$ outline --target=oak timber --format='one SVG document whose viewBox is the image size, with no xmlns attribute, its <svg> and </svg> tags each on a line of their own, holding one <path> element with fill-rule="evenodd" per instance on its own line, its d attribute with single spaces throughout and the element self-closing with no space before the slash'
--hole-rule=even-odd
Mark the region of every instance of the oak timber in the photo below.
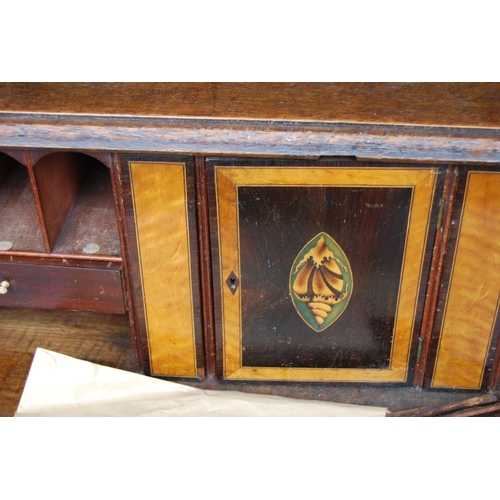
<svg viewBox="0 0 500 500">
<path fill-rule="evenodd" d="M 339 122 L 460 127 L 500 127 L 500 83 L 245 83 L 212 83 L 0 83 L 0 110 L 12 112 L 151 116 L 203 118 L 207 117 Z"/>
<path fill-rule="evenodd" d="M 84 312 L 71 312 L 65 311 L 0 307 L 0 416 L 13 416 L 17 408 L 36 348 L 40 347 L 80 359 L 115 368 L 136 372 L 137 368 L 127 315 L 103 314 Z"/>
</svg>

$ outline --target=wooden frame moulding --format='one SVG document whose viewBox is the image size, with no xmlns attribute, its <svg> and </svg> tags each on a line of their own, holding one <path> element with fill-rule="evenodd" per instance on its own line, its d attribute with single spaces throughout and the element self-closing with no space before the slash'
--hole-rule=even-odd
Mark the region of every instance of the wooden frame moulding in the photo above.
<svg viewBox="0 0 500 500">
<path fill-rule="evenodd" d="M 414 387 L 422 387 L 424 383 L 426 370 L 428 365 L 428 361 L 432 338 L 432 332 L 434 324 L 439 295 L 439 285 L 441 281 L 452 220 L 455 199 L 458 183 L 458 166 L 448 166 L 447 168 L 443 192 L 440 204 L 444 204 L 443 210 L 440 212 L 441 222 L 441 227 L 438 227 L 436 237 L 434 244 L 428 290 L 426 297 L 421 332 L 419 337 L 419 341 L 422 345 L 418 347 L 419 351 L 416 361 L 414 379 L 413 383 Z"/>
<path fill-rule="evenodd" d="M 204 337 L 205 375 L 209 378 L 216 377 L 217 373 L 216 344 L 215 332 L 214 297 L 212 283 L 212 260 L 210 240 L 210 221 L 208 199 L 208 189 L 206 165 L 206 159 L 203 157 L 195 157 L 196 177 L 196 194 L 198 214 L 198 233 L 200 253 L 200 271 L 202 320 Z"/>
<path fill-rule="evenodd" d="M 281 156 L 318 158 L 322 156 L 355 156 L 360 160 L 458 163 L 462 162 L 500 164 L 500 138 L 498 129 L 432 126 L 417 126 L 385 124 L 302 121 L 205 118 L 183 118 L 11 113 L 0 112 L 0 147 L 30 149 L 40 148 L 131 153 L 143 151 L 170 154 L 192 154 L 208 156 L 228 155 L 235 156 L 276 157 Z"/>
</svg>

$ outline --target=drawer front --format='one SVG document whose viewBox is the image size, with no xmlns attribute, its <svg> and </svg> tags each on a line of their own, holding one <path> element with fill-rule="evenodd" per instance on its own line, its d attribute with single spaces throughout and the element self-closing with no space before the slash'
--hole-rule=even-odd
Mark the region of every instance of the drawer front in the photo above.
<svg viewBox="0 0 500 500">
<path fill-rule="evenodd" d="M 120 269 L 105 269 L 43 265 L 39 264 L 35 265 L 16 263 L 8 263 L 0 262 L 0 281 L 6 280 L 9 284 L 6 294 L 0 294 L 0 306 L 40 308 L 68 309 L 121 314 L 125 313 L 121 275 Z"/>
<path fill-rule="evenodd" d="M 223 378 L 234 380 L 314 381 L 400 383 L 408 382 L 411 354 L 416 355 L 416 339 L 419 329 L 429 267 L 425 262 L 433 245 L 428 235 L 435 225 L 430 215 L 437 206 L 435 197 L 439 168 L 352 168 L 301 166 L 267 167 L 221 164 L 214 160 L 209 165 L 215 205 L 213 239 L 218 343 L 221 347 Z"/>
</svg>

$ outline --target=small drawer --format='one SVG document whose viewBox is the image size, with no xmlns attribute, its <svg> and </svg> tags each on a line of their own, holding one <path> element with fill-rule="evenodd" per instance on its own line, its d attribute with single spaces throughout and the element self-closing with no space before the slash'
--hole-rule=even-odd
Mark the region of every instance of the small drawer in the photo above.
<svg viewBox="0 0 500 500">
<path fill-rule="evenodd" d="M 4 287 L 0 296 L 0 306 L 60 309 L 68 309 L 121 314 L 125 313 L 121 273 L 121 268 L 96 268 L 17 263 L 8 263 L 0 262 L 0 282 L 7 282 L 9 287 Z"/>
</svg>

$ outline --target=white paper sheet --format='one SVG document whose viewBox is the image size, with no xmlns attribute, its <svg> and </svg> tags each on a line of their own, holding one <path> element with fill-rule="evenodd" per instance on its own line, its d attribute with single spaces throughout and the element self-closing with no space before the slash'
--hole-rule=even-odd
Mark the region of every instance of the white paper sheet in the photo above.
<svg viewBox="0 0 500 500">
<path fill-rule="evenodd" d="M 275 396 L 251 394 L 233 391 L 220 391 L 204 390 L 107 367 L 80 360 L 54 352 L 38 348 L 35 355 L 17 411 L 15 416 L 148 416 L 211 416 L 246 417 L 267 416 L 282 417 L 286 416 L 317 417 L 339 416 L 344 417 L 385 417 L 386 408 L 351 405 L 317 401 L 307 401 Z"/>
</svg>

